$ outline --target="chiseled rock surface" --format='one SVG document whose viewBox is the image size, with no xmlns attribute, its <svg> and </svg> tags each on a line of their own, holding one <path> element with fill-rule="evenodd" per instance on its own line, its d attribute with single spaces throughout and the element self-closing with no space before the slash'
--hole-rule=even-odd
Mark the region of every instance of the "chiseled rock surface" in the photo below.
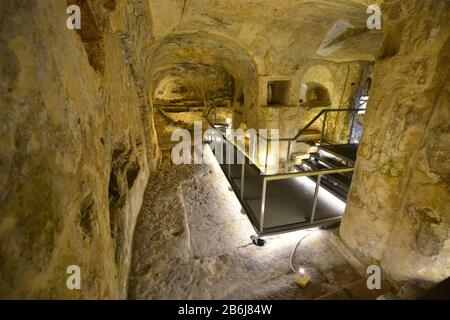
<svg viewBox="0 0 450 320">
<path fill-rule="evenodd" d="M 399 281 L 433 283 L 450 276 L 449 157 L 449 33 L 450 3 L 446 1 L 356 0 L 243 0 L 238 2 L 201 0 L 73 0 L 82 10 L 82 31 L 67 30 L 66 1 L 3 0 L 0 9 L 0 298 L 149 298 L 318 297 L 354 280 L 358 276 L 329 244 L 327 231 L 310 236 L 300 259 L 311 267 L 314 282 L 303 292 L 292 286 L 287 259 L 297 236 L 280 249 L 281 237 L 261 249 L 248 245 L 251 228 L 217 169 L 210 166 L 171 166 L 167 156 L 173 143 L 168 135 L 181 121 L 192 122 L 195 114 L 155 115 L 164 158 L 160 155 L 153 116 L 152 98 L 160 83 L 182 77 L 207 105 L 231 103 L 234 128 L 282 128 L 282 136 L 292 136 L 323 108 L 346 108 L 352 106 L 358 82 L 371 78 L 373 82 L 348 208 L 340 231 L 341 242 L 362 264 L 380 263 L 387 277 Z M 323 87 L 330 105 L 300 105 L 300 87 L 307 82 Z M 349 122 L 347 116 L 328 117 L 326 138 L 344 142 Z M 374 32 L 365 30 L 368 4 L 382 4 L 383 30 Z M 267 107 L 268 81 L 287 81 L 281 106 Z M 66 267 L 75 264 L 82 268 L 82 291 L 66 289 Z M 338 38 L 318 50 L 331 27 L 339 20 L 353 27 Z M 135 246 L 131 288 L 127 288 L 133 240 Z M 360 61 L 353 59 L 376 59 L 373 71 Z M 151 175 L 149 187 L 145 188 L 150 174 L 162 162 L 166 168 Z M 143 200 L 144 204 L 135 237 L 134 228 Z M 313 128 L 321 131 L 320 121 Z"/>
<path fill-rule="evenodd" d="M 82 27 L 80 32 L 66 29 L 66 1 L 30 1 L 8 0 L 2 2 L 0 13 L 0 197 L 0 298 L 120 298 L 125 296 L 132 234 L 149 173 L 153 158 L 146 159 L 155 137 L 147 134 L 149 123 L 142 124 L 141 111 L 145 107 L 144 84 L 135 73 L 143 66 L 141 43 L 152 40 L 146 27 L 144 1 L 81 1 Z M 66 268 L 70 265 L 78 265 L 81 269 L 81 290 L 68 291 Z M 133 38 L 133 42 L 126 42 L 126 38 Z M 130 18 L 141 14 L 141 19 Z"/>
<path fill-rule="evenodd" d="M 310 231 L 302 231 L 267 238 L 268 242 L 265 247 L 257 247 L 251 243 L 250 236 L 255 233 L 247 217 L 240 212 L 241 206 L 234 193 L 228 190 L 228 182 L 217 163 L 208 165 L 183 165 L 170 167 L 152 175 L 144 197 L 144 204 L 136 225 L 129 288 L 129 299 L 262 299 L 266 298 L 281 299 L 307 299 L 316 298 L 340 288 L 361 278 L 339 253 L 329 243 L 329 231 L 317 230 L 302 242 L 296 253 L 294 262 L 295 266 L 303 266 L 312 276 L 312 281 L 306 289 L 300 289 L 292 281 L 293 274 L 289 265 L 290 254 L 297 241 Z M 205 152 L 212 158 L 210 149 L 205 147 Z"/>
<path fill-rule="evenodd" d="M 382 46 L 382 32 L 366 29 L 367 6 L 382 1 L 364 0 L 321 1 L 275 0 L 242 0 L 231 4 L 227 1 L 194 0 L 190 1 L 174 0 L 169 1 L 149 0 L 153 23 L 153 32 L 155 43 L 150 55 L 147 73 L 152 80 L 152 89 L 157 88 L 159 83 L 177 73 L 190 80 L 192 86 L 198 84 L 206 91 L 214 91 L 214 85 L 222 80 L 220 74 L 214 74 L 210 65 L 219 66 L 234 78 L 233 116 L 233 125 L 236 129 L 242 124 L 250 128 L 280 128 L 282 137 L 293 137 L 307 123 L 324 108 L 344 108 L 351 107 L 363 65 L 361 61 L 375 59 Z M 299 97 L 301 85 L 310 82 L 321 84 L 327 91 L 332 103 L 312 108 L 300 106 Z M 352 32 L 339 37 L 330 43 L 333 54 L 319 57 L 316 53 L 328 32 L 338 20 L 353 26 Z M 267 82 L 272 80 L 288 81 L 289 92 L 279 106 L 267 107 Z M 340 137 L 339 133 L 344 131 L 350 120 L 345 116 L 329 116 L 329 129 L 327 133 L 332 141 L 345 141 L 347 137 Z M 320 120 L 313 127 L 319 131 L 322 127 Z M 205 92 L 206 100 L 212 93 Z M 287 148 L 287 144 L 283 144 L 281 148 Z"/>
<path fill-rule="evenodd" d="M 450 276 L 450 200 L 449 177 L 450 173 L 448 152 L 450 148 L 449 123 L 450 86 L 449 81 L 450 47 L 450 5 L 449 1 L 424 2 L 390 1 L 382 7 L 387 32 L 384 58 L 375 62 L 374 83 L 370 98 L 348 205 L 340 231 L 341 239 L 355 254 L 358 258 L 367 263 L 379 263 L 390 277 L 399 281 L 410 280 L 425 285 L 442 280 Z"/>
</svg>

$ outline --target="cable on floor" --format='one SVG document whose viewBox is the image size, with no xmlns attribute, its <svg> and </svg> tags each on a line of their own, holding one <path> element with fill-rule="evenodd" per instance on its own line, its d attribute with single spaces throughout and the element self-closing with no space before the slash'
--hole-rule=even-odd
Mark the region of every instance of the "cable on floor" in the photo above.
<svg viewBox="0 0 450 320">
<path fill-rule="evenodd" d="M 307 238 L 310 235 L 318 230 L 319 229 L 315 229 L 309 232 L 309 233 L 305 235 L 298 241 L 293 250 L 290 257 L 290 266 L 292 270 L 294 273 L 298 272 L 298 269 L 295 269 L 293 265 L 293 259 L 296 251 L 299 246 L 303 240 Z"/>
</svg>

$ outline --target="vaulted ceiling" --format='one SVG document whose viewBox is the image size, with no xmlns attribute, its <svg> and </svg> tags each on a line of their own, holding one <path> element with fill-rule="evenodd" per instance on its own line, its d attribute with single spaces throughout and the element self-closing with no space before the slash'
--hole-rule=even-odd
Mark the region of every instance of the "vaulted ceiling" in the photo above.
<svg viewBox="0 0 450 320">
<path fill-rule="evenodd" d="M 304 59 L 329 59 L 346 60 L 369 59 L 379 48 L 380 42 L 379 32 L 367 29 L 366 24 L 368 16 L 367 9 L 368 5 L 382 2 L 370 0 L 240 0 L 149 0 L 155 38 L 167 42 L 177 42 L 181 40 L 173 35 L 202 32 L 204 37 L 222 38 L 240 48 L 254 61 L 259 74 L 289 74 L 295 71 Z M 328 56 L 317 53 L 327 34 L 337 24 L 348 30 L 336 38 L 334 52 Z M 220 44 L 215 48 L 194 44 L 198 50 L 221 51 Z M 243 58 L 240 54 L 228 58 L 233 60 Z M 227 53 L 222 53 L 221 57 L 227 57 Z"/>
</svg>

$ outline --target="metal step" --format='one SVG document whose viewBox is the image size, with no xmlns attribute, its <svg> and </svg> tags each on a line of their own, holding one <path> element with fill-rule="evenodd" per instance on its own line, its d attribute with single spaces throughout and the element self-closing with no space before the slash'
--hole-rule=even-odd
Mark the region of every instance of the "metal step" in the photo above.
<svg viewBox="0 0 450 320">
<path fill-rule="evenodd" d="M 301 166 L 297 166 L 297 169 L 309 171 L 315 170 L 330 169 L 342 167 L 348 165 L 348 160 L 340 158 L 336 155 L 332 155 L 326 152 L 321 152 L 319 149 L 319 152 L 311 154 L 309 159 L 303 160 L 303 164 Z M 352 178 L 352 173 L 338 173 L 336 174 L 324 175 L 322 178 L 321 185 L 330 192 L 342 200 L 346 201 Z M 318 178 L 314 176 L 309 178 L 315 182 Z"/>
<path fill-rule="evenodd" d="M 330 168 L 334 168 L 339 167 L 346 166 L 348 165 L 347 161 L 340 159 L 341 158 L 331 157 L 327 156 L 327 154 L 319 151 L 319 152 L 310 154 L 310 158 L 314 159 L 315 160 L 320 161 Z"/>
<path fill-rule="evenodd" d="M 323 153 L 327 153 L 331 156 L 333 156 L 341 160 L 345 161 L 350 165 L 354 165 L 356 159 L 358 147 L 360 145 L 356 144 L 351 144 L 331 145 L 323 144 L 323 145 L 319 147 L 319 152 L 322 151 Z"/>
<path fill-rule="evenodd" d="M 323 178 L 330 180 L 334 185 L 340 185 L 344 187 L 348 190 L 350 186 L 351 182 L 351 174 L 347 173 L 339 173 L 335 174 L 325 175 Z M 329 169 L 336 168 L 338 167 L 331 167 L 325 166 L 319 163 L 310 160 L 306 160 L 305 159 L 304 164 L 308 165 L 312 170 Z"/>
<path fill-rule="evenodd" d="M 321 181 L 321 186 L 333 194 L 338 198 L 343 201 L 346 202 L 347 196 L 349 191 L 349 187 L 344 184 L 339 183 L 336 178 L 331 175 L 323 175 Z M 315 182 L 317 181 L 317 177 L 315 176 L 311 176 L 310 179 Z"/>
</svg>

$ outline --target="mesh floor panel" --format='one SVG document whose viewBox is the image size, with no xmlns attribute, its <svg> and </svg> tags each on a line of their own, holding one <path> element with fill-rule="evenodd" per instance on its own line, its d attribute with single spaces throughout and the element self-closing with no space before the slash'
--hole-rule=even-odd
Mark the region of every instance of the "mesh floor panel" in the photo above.
<svg viewBox="0 0 450 320">
<path fill-rule="evenodd" d="M 306 216 L 302 209 L 297 206 L 292 202 L 285 198 L 271 198 L 266 201 L 266 205 L 264 219 L 264 229 L 268 229 L 290 225 L 305 222 L 307 221 Z M 257 199 L 252 200 L 248 200 L 247 203 L 254 213 L 254 217 L 259 223 L 260 219 L 259 214 L 261 206 L 261 201 Z"/>
<path fill-rule="evenodd" d="M 282 180 L 267 181 L 263 234 L 267 234 L 299 229 L 308 227 L 311 216 L 311 211 L 313 203 L 314 192 L 316 184 L 308 178 L 305 177 L 301 178 L 290 178 Z M 259 230 L 263 178 L 258 170 L 253 165 L 245 164 L 244 196 L 242 200 L 240 193 L 241 183 L 242 165 L 223 165 L 221 166 L 230 182 L 233 186 L 237 196 L 246 210 L 250 220 L 256 229 Z M 321 188 L 319 193 L 314 221 L 320 225 L 320 220 L 334 218 L 339 218 L 343 213 L 343 208 L 334 205 L 326 191 Z M 231 178 L 228 174 L 228 167 L 231 169 Z"/>
</svg>

